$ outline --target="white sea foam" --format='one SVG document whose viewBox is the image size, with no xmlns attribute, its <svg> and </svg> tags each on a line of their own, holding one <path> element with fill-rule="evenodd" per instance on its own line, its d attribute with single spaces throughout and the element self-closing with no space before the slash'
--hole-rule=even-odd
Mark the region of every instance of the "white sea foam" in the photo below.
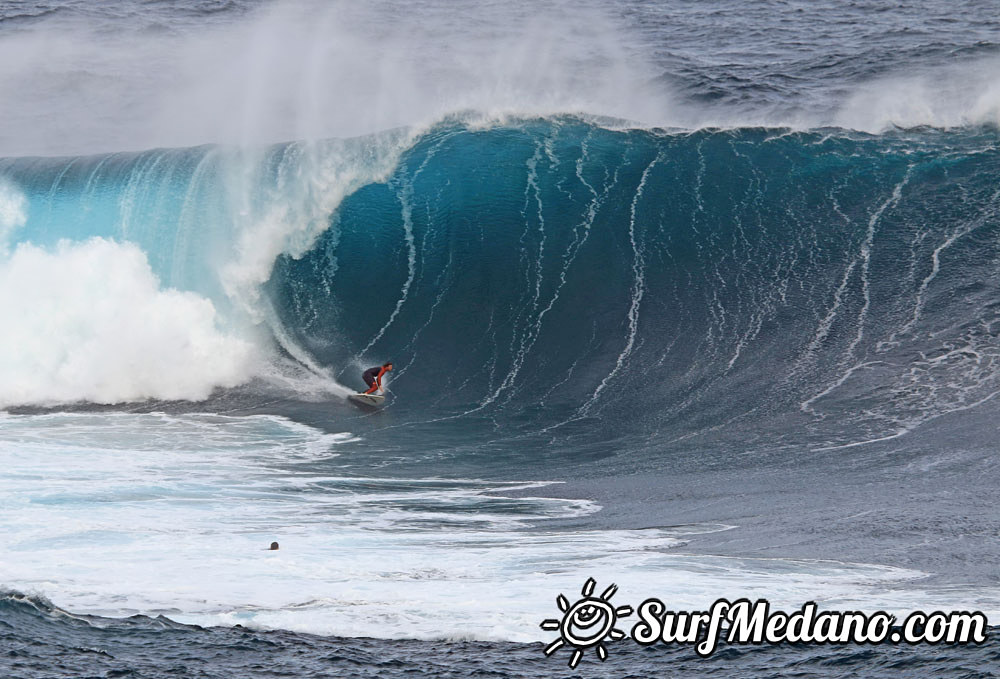
<svg viewBox="0 0 1000 679">
<path fill-rule="evenodd" d="M 0 178 L 0 255 L 4 254 L 7 250 L 9 240 L 14 230 L 24 225 L 27 219 L 27 199 L 23 194 L 8 182 Z"/>
<path fill-rule="evenodd" d="M 150 268 L 145 254 L 134 245 L 97 238 L 82 243 L 62 242 L 51 251 L 28 244 L 18 245 L 0 264 L 0 317 L 5 318 L 0 340 L 0 407 L 18 404 L 47 404 L 83 401 L 106 403 L 149 398 L 172 399 L 205 399 L 215 386 L 234 386 L 249 377 L 253 363 L 252 345 L 221 328 L 212 302 L 193 293 L 162 288 Z"/>
<path fill-rule="evenodd" d="M 66 610 L 112 615 L 163 614 L 186 623 L 251 625 L 333 635 L 399 638 L 546 640 L 552 635 L 538 628 L 540 620 L 560 615 L 554 598 L 561 593 L 574 600 L 587 577 L 622 586 L 615 603 L 636 605 L 646 596 L 658 596 L 678 608 L 702 609 L 718 597 L 767 597 L 777 606 L 797 607 L 809 599 L 828 607 L 901 610 L 934 604 L 999 609 L 993 591 L 929 593 L 917 582 L 891 591 L 885 587 L 920 575 L 903 569 L 823 561 L 729 558 L 684 554 L 685 535 L 726 529 L 722 526 L 684 526 L 638 530 L 554 530 L 545 519 L 579 517 L 599 509 L 589 501 L 545 498 L 541 485 L 459 480 L 354 477 L 337 471 L 362 453 L 351 433 L 328 434 L 276 416 L 231 417 L 205 414 L 53 414 L 36 416 L 0 415 L 0 523 L 7 558 L 0 560 L 0 585 L 46 595 Z M 504 491 L 534 486 L 533 497 L 506 497 Z M 279 551 L 266 550 L 271 541 L 279 541 Z"/>
</svg>

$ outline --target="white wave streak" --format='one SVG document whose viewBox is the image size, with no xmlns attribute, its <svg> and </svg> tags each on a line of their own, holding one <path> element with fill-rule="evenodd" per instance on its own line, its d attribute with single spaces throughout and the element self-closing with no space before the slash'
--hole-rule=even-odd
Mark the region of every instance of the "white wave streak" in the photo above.
<svg viewBox="0 0 1000 679">
<path fill-rule="evenodd" d="M 939 245 L 933 251 L 931 255 L 932 264 L 931 271 L 922 281 L 918 289 L 911 319 L 893 334 L 887 342 L 892 342 L 896 336 L 902 335 L 910 331 L 918 321 L 924 308 L 927 290 L 940 271 L 940 260 L 941 254 L 959 240 L 992 221 L 996 215 L 996 210 L 985 211 L 976 219 L 956 229 Z M 1000 190 L 991 197 L 990 202 L 995 204 L 1000 194 Z"/>
<path fill-rule="evenodd" d="M 533 266 L 525 266 L 525 279 L 527 284 L 534 289 L 531 304 L 532 310 L 537 310 L 541 293 L 541 286 L 543 275 L 543 261 L 545 238 L 543 205 L 538 180 L 537 166 L 542 157 L 543 145 L 538 143 L 532 156 L 526 161 L 527 175 L 525 190 L 525 203 L 522 212 L 525 228 L 519 241 L 524 244 L 530 231 L 530 220 L 528 216 L 528 207 L 534 194 L 539 235 L 538 253 Z M 468 413 L 477 412 L 495 401 L 502 393 L 513 385 L 523 365 L 528 352 L 533 344 L 532 328 L 528 328 L 522 333 L 514 333 L 511 340 L 511 350 L 514 351 L 514 343 L 518 345 L 511 367 L 499 385 L 489 393 L 485 399 Z M 533 267 L 535 271 L 535 284 L 531 285 L 530 274 Z M 541 318 L 536 322 L 535 329 L 540 328 Z M 521 259 L 523 263 L 526 250 L 522 249 Z M 515 323 L 515 329 L 519 319 Z"/>
<path fill-rule="evenodd" d="M 633 283 L 630 306 L 627 314 L 629 331 L 626 345 L 617 358 L 614 368 L 601 382 L 589 399 L 578 411 L 579 415 L 587 415 L 601 393 L 622 368 L 634 349 L 638 328 L 639 309 L 645 290 L 644 267 L 644 256 L 636 236 L 636 219 L 638 202 L 642 196 L 649 176 L 652 170 L 662 158 L 661 153 L 645 168 L 630 207 L 629 239 L 633 250 L 633 261 L 632 265 Z"/>
<path fill-rule="evenodd" d="M 816 332 L 806 349 L 800 363 L 813 358 L 828 335 L 838 315 L 842 304 L 843 298 L 851 277 L 858 263 L 856 259 L 848 263 L 839 285 L 834 293 L 833 301 L 825 316 L 820 322 Z M 842 210 L 835 196 L 831 194 L 832 208 L 844 220 L 846 225 L 850 225 L 851 220 Z"/>
<path fill-rule="evenodd" d="M 862 285 L 863 304 L 857 319 L 857 334 L 845 352 L 847 358 L 853 357 L 855 349 L 862 342 L 864 335 L 864 330 L 871 301 L 870 296 L 870 280 L 868 275 L 870 266 L 872 248 L 879 221 L 885 210 L 897 204 L 901 197 L 903 188 L 909 180 L 913 168 L 910 166 L 900 183 L 896 185 L 891 195 L 873 214 L 869 220 L 866 237 L 860 251 L 861 265 L 860 273 Z"/>
<path fill-rule="evenodd" d="M 412 177 L 408 179 L 401 179 L 401 189 L 398 193 L 401 205 L 401 213 L 404 238 L 407 249 L 407 277 L 404 282 L 395 306 L 386 322 L 376 333 L 364 348 L 356 354 L 355 361 L 359 361 L 382 337 L 395 320 L 407 299 L 416 275 L 416 247 L 412 221 L 414 183 L 436 152 L 436 146 L 427 155 Z"/>
<path fill-rule="evenodd" d="M 869 219 L 866 236 L 859 253 L 860 267 L 860 274 L 862 285 L 863 304 L 858 314 L 857 323 L 857 333 L 845 351 L 845 362 L 854 358 L 855 349 L 863 341 L 865 324 L 870 306 L 870 281 L 868 275 L 872 248 L 879 221 L 886 210 L 898 203 L 902 194 L 902 190 L 909 180 L 913 169 L 912 165 L 907 171 L 903 178 L 894 188 L 892 193 L 875 211 Z M 853 373 L 870 364 L 864 363 L 859 363 L 851 367 L 832 384 L 800 404 L 800 409 L 804 412 L 814 412 L 812 404 L 832 392 L 847 381 Z"/>
</svg>

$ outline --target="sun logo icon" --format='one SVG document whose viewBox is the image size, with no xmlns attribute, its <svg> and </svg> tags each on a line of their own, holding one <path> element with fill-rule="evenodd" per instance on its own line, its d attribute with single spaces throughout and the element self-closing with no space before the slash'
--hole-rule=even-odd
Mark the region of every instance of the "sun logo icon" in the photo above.
<svg viewBox="0 0 1000 679">
<path fill-rule="evenodd" d="M 634 609 L 630 606 L 613 607 L 609 601 L 617 591 L 617 585 L 613 584 L 598 597 L 592 596 L 597 582 L 592 578 L 588 578 L 581 591 L 582 597 L 571 606 L 565 596 L 561 594 L 556 599 L 557 605 L 564 614 L 561 620 L 555 619 L 546 619 L 539 626 L 545 630 L 558 630 L 561 635 L 544 649 L 544 655 L 549 656 L 565 645 L 575 648 L 567 665 L 574 670 L 586 650 L 595 646 L 598 657 L 603 661 L 607 658 L 607 650 L 603 643 L 605 639 L 619 640 L 625 637 L 625 632 L 614 627 L 618 618 L 630 616 Z"/>
</svg>

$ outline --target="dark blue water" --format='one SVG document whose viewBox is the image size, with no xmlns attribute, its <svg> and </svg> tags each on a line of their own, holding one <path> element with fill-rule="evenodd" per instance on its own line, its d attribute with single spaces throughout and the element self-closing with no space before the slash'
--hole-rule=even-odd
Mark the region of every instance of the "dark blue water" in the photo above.
<svg viewBox="0 0 1000 679">
<path fill-rule="evenodd" d="M 324 364 L 343 366 L 338 375 L 350 375 L 361 355 L 393 358 L 398 365 L 392 388 L 402 402 L 418 402 L 394 422 L 420 421 L 426 432 L 451 431 L 471 420 L 470 438 L 516 437 L 526 455 L 571 455 L 625 438 L 659 462 L 685 449 L 723 446 L 735 432 L 743 453 L 795 444 L 831 448 L 903 433 L 995 393 L 991 270 L 996 258 L 998 152 L 992 130 L 870 136 L 834 131 L 803 133 L 754 129 L 720 132 L 611 131 L 570 120 L 528 122 L 498 130 L 437 129 L 406 153 L 389 181 L 363 188 L 344 201 L 332 227 L 303 258 L 280 258 L 269 286 L 286 328 Z"/>
<path fill-rule="evenodd" d="M 691 608 L 720 595 L 762 595 L 792 606 L 814 597 L 831 608 L 1000 610 L 995 492 L 1000 237 L 1000 25 L 991 3 L 620 2 L 602 5 L 187 2 L 0 4 L 0 308 L 9 320 L 0 365 L 3 527 L 10 537 L 0 568 L 1 665 L 6 676 L 568 676 L 564 657 L 544 658 L 534 616 L 581 575 L 617 580 L 631 603 L 658 594 Z M 728 647 L 704 661 L 688 649 L 615 644 L 606 665 L 587 657 L 580 676 L 993 676 L 1000 667 L 995 640 L 981 646 Z M 393 361 L 388 406 L 374 413 L 344 401 L 365 367 Z M 283 561 L 239 554 L 280 535 Z M 511 487 L 513 481 L 558 482 L 543 489 Z"/>
<path fill-rule="evenodd" d="M 687 647 L 641 647 L 622 642 L 610 644 L 608 661 L 580 666 L 576 672 L 542 654 L 541 645 L 475 642 L 447 643 L 321 637 L 277 631 L 261 632 L 238 627 L 206 629 L 175 623 L 165 618 L 133 617 L 116 621 L 77 615 L 69 617 L 46 601 L 8 593 L 2 601 L 4 629 L 0 632 L 5 648 L 2 663 L 9 676 L 187 677 L 272 676 L 313 677 L 348 676 L 383 677 L 408 676 L 425 677 L 532 676 L 643 677 L 670 674 L 701 677 L 754 676 L 786 676 L 791 673 L 804 677 L 853 676 L 884 677 L 990 677 L 999 658 L 995 645 L 960 648 L 945 646 L 920 647 L 724 646 L 709 660 L 700 659 Z"/>
</svg>

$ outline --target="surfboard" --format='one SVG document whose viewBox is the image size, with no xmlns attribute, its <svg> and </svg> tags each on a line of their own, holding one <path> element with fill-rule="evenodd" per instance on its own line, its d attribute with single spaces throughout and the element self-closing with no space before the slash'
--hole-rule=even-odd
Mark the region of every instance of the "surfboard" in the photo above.
<svg viewBox="0 0 1000 679">
<path fill-rule="evenodd" d="M 383 405 L 385 400 L 385 395 L 367 394 L 350 394 L 348 399 L 360 404 L 375 407 Z"/>
</svg>

